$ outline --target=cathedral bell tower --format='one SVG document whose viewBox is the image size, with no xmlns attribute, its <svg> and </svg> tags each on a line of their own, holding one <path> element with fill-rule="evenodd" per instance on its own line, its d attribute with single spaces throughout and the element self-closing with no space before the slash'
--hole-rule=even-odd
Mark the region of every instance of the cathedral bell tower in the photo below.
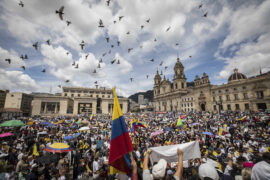
<svg viewBox="0 0 270 180">
<path fill-rule="evenodd" d="M 177 57 L 177 61 L 174 67 L 174 72 L 173 87 L 174 91 L 179 90 L 186 90 L 187 86 L 186 82 L 186 78 L 184 72 L 184 67 L 180 61 L 179 57 L 178 59 Z"/>
<path fill-rule="evenodd" d="M 158 71 L 158 69 L 154 78 L 154 95 L 156 95 L 160 94 L 160 89 L 161 77 Z"/>
</svg>

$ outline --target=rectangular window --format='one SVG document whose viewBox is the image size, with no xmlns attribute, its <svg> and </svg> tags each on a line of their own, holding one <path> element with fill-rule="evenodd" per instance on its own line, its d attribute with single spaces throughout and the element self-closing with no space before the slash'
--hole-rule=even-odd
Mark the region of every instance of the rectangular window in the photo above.
<svg viewBox="0 0 270 180">
<path fill-rule="evenodd" d="M 93 97 L 92 93 L 90 96 L 91 97 Z"/>
<path fill-rule="evenodd" d="M 236 111 L 237 110 L 241 109 L 240 108 L 239 104 L 235 104 Z"/>
<path fill-rule="evenodd" d="M 106 96 L 102 95 L 102 99 L 103 98 Z"/>
<path fill-rule="evenodd" d="M 248 94 L 246 93 L 243 94 L 244 98 L 244 99 L 248 99 Z"/>
<path fill-rule="evenodd" d="M 216 101 L 215 97 L 213 97 L 213 101 Z"/>
<path fill-rule="evenodd" d="M 234 88 L 234 91 L 237 91 L 237 88 Z"/>
<path fill-rule="evenodd" d="M 219 96 L 219 100 L 222 101 L 222 96 Z"/>
<path fill-rule="evenodd" d="M 214 110 L 216 110 L 216 105 L 213 106 Z"/>
<path fill-rule="evenodd" d="M 99 95 L 96 95 L 96 98 L 99 98 Z"/>
<path fill-rule="evenodd" d="M 229 103 L 227 106 L 227 110 L 231 110 L 231 105 Z"/>
<path fill-rule="evenodd" d="M 228 95 L 226 95 L 226 100 L 229 101 L 230 101 L 230 96 Z"/>
<path fill-rule="evenodd" d="M 229 92 L 229 89 L 224 90 L 227 92 Z"/>
<path fill-rule="evenodd" d="M 71 94 L 71 97 L 74 97 L 74 94 Z"/>
<path fill-rule="evenodd" d="M 220 90 L 217 92 L 221 93 L 223 91 Z"/>
<path fill-rule="evenodd" d="M 80 97 L 80 94 L 78 94 L 78 97 Z"/>
<path fill-rule="evenodd" d="M 238 94 L 234 94 L 235 100 L 238 100 Z"/>
<path fill-rule="evenodd" d="M 108 98 L 110 98 L 110 95 L 108 95 Z"/>
<path fill-rule="evenodd" d="M 245 105 L 245 110 L 249 110 L 249 104 L 247 102 Z"/>
<path fill-rule="evenodd" d="M 246 88 L 246 86 L 241 87 L 243 88 L 244 91 Z"/>
<path fill-rule="evenodd" d="M 67 96 L 67 93 L 65 93 L 64 96 Z"/>
<path fill-rule="evenodd" d="M 184 88 L 184 83 L 181 83 L 182 88 Z"/>
<path fill-rule="evenodd" d="M 220 105 L 220 110 L 223 110 L 223 105 Z"/>
<path fill-rule="evenodd" d="M 264 97 L 263 91 L 257 91 L 257 95 L 258 99 L 263 99 Z"/>
</svg>

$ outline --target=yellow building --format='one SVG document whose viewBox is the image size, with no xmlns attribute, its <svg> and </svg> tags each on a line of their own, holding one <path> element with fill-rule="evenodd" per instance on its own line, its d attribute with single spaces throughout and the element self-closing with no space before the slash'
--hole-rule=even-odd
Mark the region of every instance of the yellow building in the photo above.
<svg viewBox="0 0 270 180">
<path fill-rule="evenodd" d="M 59 95 L 55 95 L 45 94 L 35 95 L 32 104 L 32 115 L 54 116 L 63 115 L 77 115 L 79 114 L 84 115 L 88 115 L 100 113 L 112 113 L 113 107 L 113 93 L 111 89 L 101 88 L 72 87 L 63 87 L 63 92 Z M 128 110 L 128 99 L 119 97 L 119 102 L 123 113 L 126 113 Z"/>
<path fill-rule="evenodd" d="M 184 70 L 184 67 L 178 58 L 174 68 L 174 75 L 173 82 L 170 82 L 165 76 L 162 80 L 158 70 L 154 78 L 154 107 L 155 111 L 191 111 L 195 110 L 200 111 L 225 111 L 229 110 L 234 111 L 256 111 L 268 109 L 270 108 L 270 71 L 257 76 L 253 76 L 248 78 L 243 74 L 234 69 L 234 73 L 228 78 L 228 83 L 220 85 L 212 85 L 207 74 L 203 73 L 202 77 L 196 76 L 194 81 L 191 86 L 186 81 Z"/>
</svg>

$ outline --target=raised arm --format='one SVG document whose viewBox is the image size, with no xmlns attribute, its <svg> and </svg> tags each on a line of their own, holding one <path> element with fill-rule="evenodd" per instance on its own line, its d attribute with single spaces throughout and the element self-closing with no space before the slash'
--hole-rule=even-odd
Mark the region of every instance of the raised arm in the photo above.
<svg viewBox="0 0 270 180">
<path fill-rule="evenodd" d="M 183 172 L 183 151 L 182 153 L 181 149 L 177 149 L 178 157 L 178 166 L 175 174 L 173 175 L 179 178 L 179 180 L 181 180 L 181 179 Z"/>
<path fill-rule="evenodd" d="M 147 149 L 147 151 L 144 159 L 143 166 L 143 171 L 148 169 L 148 167 L 149 157 L 152 151 L 151 149 Z"/>
</svg>

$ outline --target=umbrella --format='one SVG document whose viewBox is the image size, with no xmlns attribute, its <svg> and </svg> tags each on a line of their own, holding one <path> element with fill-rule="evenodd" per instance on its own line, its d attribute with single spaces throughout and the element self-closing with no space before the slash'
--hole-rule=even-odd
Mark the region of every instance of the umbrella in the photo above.
<svg viewBox="0 0 270 180">
<path fill-rule="evenodd" d="M 81 133 L 75 133 L 74 135 L 70 136 L 65 136 L 64 139 L 66 141 L 73 139 L 78 137 Z"/>
<path fill-rule="evenodd" d="M 67 152 L 71 151 L 71 149 L 69 145 L 65 143 L 54 143 L 50 145 L 45 148 L 45 151 L 56 153 L 60 153 Z"/>
<path fill-rule="evenodd" d="M 13 136 L 13 134 L 9 132 L 8 133 L 4 133 L 0 134 L 0 138 L 11 136 Z"/>
<path fill-rule="evenodd" d="M 166 127 L 162 129 L 165 131 L 169 131 L 170 132 L 171 131 L 175 131 L 173 129 L 169 127 Z"/>
<path fill-rule="evenodd" d="M 47 131 L 44 131 L 36 133 L 39 135 L 43 135 L 47 134 Z"/>
<path fill-rule="evenodd" d="M 10 121 L 6 121 L 0 124 L 1 127 L 13 127 L 24 126 L 25 125 L 22 121 L 18 120 L 8 120 Z"/>
<path fill-rule="evenodd" d="M 49 164 L 53 162 L 57 162 L 58 160 L 58 156 L 55 154 L 47 154 L 44 156 L 38 157 L 35 161 L 38 163 L 44 164 L 42 163 L 46 164 Z"/>
<path fill-rule="evenodd" d="M 41 125 L 50 125 L 52 123 L 48 122 L 41 122 Z"/>
<path fill-rule="evenodd" d="M 89 130 L 91 128 L 87 126 L 83 127 L 82 127 L 78 130 L 80 131 Z"/>
<path fill-rule="evenodd" d="M 151 133 L 151 136 L 156 136 L 163 133 L 163 130 L 159 130 L 157 131 L 153 132 L 155 133 Z"/>
<path fill-rule="evenodd" d="M 200 125 L 200 123 L 193 123 L 194 127 L 196 125 Z"/>
<path fill-rule="evenodd" d="M 210 132 L 203 132 L 202 134 L 208 135 L 210 136 L 214 135 Z"/>
</svg>

